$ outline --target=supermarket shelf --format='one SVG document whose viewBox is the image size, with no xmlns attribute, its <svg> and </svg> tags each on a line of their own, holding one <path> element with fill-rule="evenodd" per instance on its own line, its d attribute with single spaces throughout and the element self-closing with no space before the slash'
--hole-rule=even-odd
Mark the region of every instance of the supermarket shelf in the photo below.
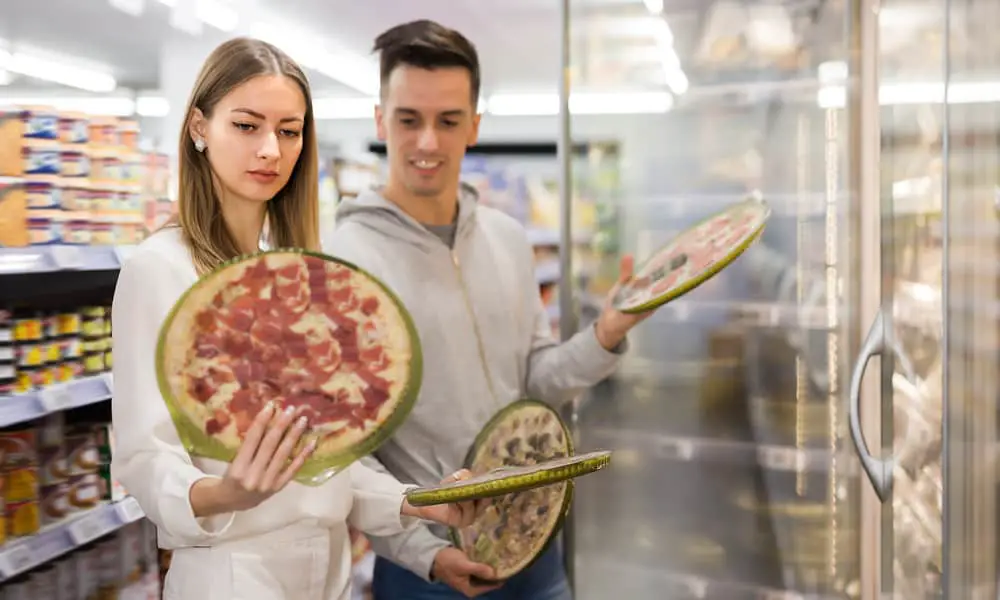
<svg viewBox="0 0 1000 600">
<path fill-rule="evenodd" d="M 0 275 L 47 273 L 61 271 L 103 271 L 120 269 L 133 250 L 132 246 L 92 246 L 53 245 L 49 246 L 34 246 L 22 248 L 0 248 Z"/>
<path fill-rule="evenodd" d="M 54 385 L 42 390 L 16 395 L 0 400 L 0 427 L 6 427 L 18 423 L 33 420 L 54 412 L 81 407 L 110 399 L 112 395 L 113 381 L 110 373 L 98 376 L 88 377 L 66 383 Z"/>
<path fill-rule="evenodd" d="M 695 461 L 718 462 L 730 464 L 755 464 L 765 469 L 776 471 L 807 472 L 820 472 L 829 470 L 833 459 L 831 451 L 825 449 L 801 448 L 708 438 L 695 438 L 613 428 L 588 427 L 587 434 L 590 443 L 603 447 L 613 447 L 617 452 L 635 450 L 639 456 L 647 456 L 659 459 L 687 462 Z"/>
<path fill-rule="evenodd" d="M 144 517 L 143 512 L 134 498 L 127 498 L 121 501 L 100 506 L 69 520 L 46 529 L 35 535 L 8 544 L 0 550 L 0 582 L 3 582 L 117 530 Z"/>
</svg>

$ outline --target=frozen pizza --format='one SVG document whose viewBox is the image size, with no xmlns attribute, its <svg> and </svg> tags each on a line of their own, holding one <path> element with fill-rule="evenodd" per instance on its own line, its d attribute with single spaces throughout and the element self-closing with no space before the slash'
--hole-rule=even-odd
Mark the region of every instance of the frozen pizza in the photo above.
<svg viewBox="0 0 1000 600">
<path fill-rule="evenodd" d="M 279 408 L 300 407 L 309 420 L 309 435 L 317 439 L 317 449 L 300 473 L 299 481 L 318 481 L 375 449 L 406 418 L 419 388 L 422 370 L 419 343 L 411 318 L 392 292 L 374 277 L 348 263 L 324 255 L 295 250 L 273 250 L 238 259 L 203 277 L 179 300 L 162 326 L 156 353 L 160 387 L 186 447 L 191 453 L 221 460 L 232 460 L 256 414 L 271 400 Z"/>
<path fill-rule="evenodd" d="M 614 307 L 623 312 L 632 313 L 650 310 L 693 289 L 716 274 L 741 254 L 760 234 L 770 214 L 770 209 L 762 200 L 752 198 L 736 204 L 714 215 L 682 233 L 656 253 L 637 269 L 633 279 L 621 288 L 614 301 Z"/>
<path fill-rule="evenodd" d="M 560 527 L 570 505 L 573 485 L 570 480 L 497 497 L 490 500 L 490 505 L 472 526 L 452 532 L 453 541 L 473 560 L 493 566 L 499 579 L 507 579 L 525 568 L 543 551 Z M 502 467 L 529 466 L 553 459 L 565 458 L 572 454 L 572 441 L 568 430 L 556 412 L 544 403 L 524 399 L 512 404 L 498 413 L 483 430 L 471 449 L 466 465 L 473 474 L 485 474 Z"/>
</svg>

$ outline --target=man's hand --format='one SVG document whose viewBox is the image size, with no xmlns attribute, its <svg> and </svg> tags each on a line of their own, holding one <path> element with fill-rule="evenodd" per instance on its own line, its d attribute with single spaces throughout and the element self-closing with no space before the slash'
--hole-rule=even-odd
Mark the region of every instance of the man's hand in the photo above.
<svg viewBox="0 0 1000 600">
<path fill-rule="evenodd" d="M 463 528 L 472 524 L 488 505 L 488 500 L 480 500 L 416 507 L 411 505 L 405 498 L 401 508 L 401 515 L 415 517 L 436 522 L 450 527 Z M 445 484 L 470 478 L 472 473 L 466 469 L 462 469 L 442 480 L 441 484 Z"/>
<path fill-rule="evenodd" d="M 488 565 L 471 561 L 462 550 L 452 547 L 442 548 L 436 555 L 431 570 L 434 580 L 445 584 L 463 594 L 468 598 L 473 598 L 502 587 L 502 582 L 494 582 L 495 572 L 493 568 Z"/>
<path fill-rule="evenodd" d="M 637 314 L 626 314 L 616 310 L 613 306 L 614 299 L 623 285 L 632 279 L 634 268 L 634 258 L 630 255 L 626 255 L 621 259 L 619 279 L 606 298 L 603 309 L 595 325 L 595 332 L 601 346 L 610 352 L 622 342 L 633 327 L 650 316 L 655 311 L 649 311 Z"/>
</svg>

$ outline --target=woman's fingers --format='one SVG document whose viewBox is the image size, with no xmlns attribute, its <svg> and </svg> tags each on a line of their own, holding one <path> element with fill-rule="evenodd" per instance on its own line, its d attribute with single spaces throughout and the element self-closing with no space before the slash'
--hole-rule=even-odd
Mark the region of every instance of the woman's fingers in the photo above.
<svg viewBox="0 0 1000 600">
<path fill-rule="evenodd" d="M 289 426 L 292 422 L 296 412 L 295 407 L 289 407 L 277 415 L 277 419 L 273 419 L 262 439 L 250 468 L 244 480 L 245 487 L 251 490 L 260 491 L 260 485 L 275 452 L 281 441 L 284 437 Z"/>
<path fill-rule="evenodd" d="M 260 486 L 263 491 L 269 491 L 276 482 L 298 444 L 308 425 L 308 419 L 304 416 L 299 416 L 285 435 L 269 463 L 261 481 Z"/>
<path fill-rule="evenodd" d="M 291 481 L 315 450 L 317 445 L 317 439 L 315 438 L 309 440 L 303 449 L 299 453 L 288 467 L 282 473 L 275 486 L 275 490 L 281 490 Z"/>
<path fill-rule="evenodd" d="M 274 414 L 274 405 L 270 401 L 255 417 L 231 466 L 233 474 L 242 474 L 248 471 L 253 461 L 262 438 Z"/>
</svg>

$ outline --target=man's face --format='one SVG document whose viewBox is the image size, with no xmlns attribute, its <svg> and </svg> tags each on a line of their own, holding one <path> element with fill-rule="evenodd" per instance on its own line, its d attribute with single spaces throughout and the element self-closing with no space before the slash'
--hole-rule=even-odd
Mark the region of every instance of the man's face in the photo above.
<svg viewBox="0 0 1000 600">
<path fill-rule="evenodd" d="M 466 148 L 476 143 L 480 120 L 472 100 L 470 73 L 461 68 L 422 69 L 403 64 L 393 71 L 383 90 L 382 103 L 376 110 L 378 139 L 386 143 L 389 161 L 390 178 L 414 195 L 431 198 L 439 196 L 457 185 Z"/>
</svg>

